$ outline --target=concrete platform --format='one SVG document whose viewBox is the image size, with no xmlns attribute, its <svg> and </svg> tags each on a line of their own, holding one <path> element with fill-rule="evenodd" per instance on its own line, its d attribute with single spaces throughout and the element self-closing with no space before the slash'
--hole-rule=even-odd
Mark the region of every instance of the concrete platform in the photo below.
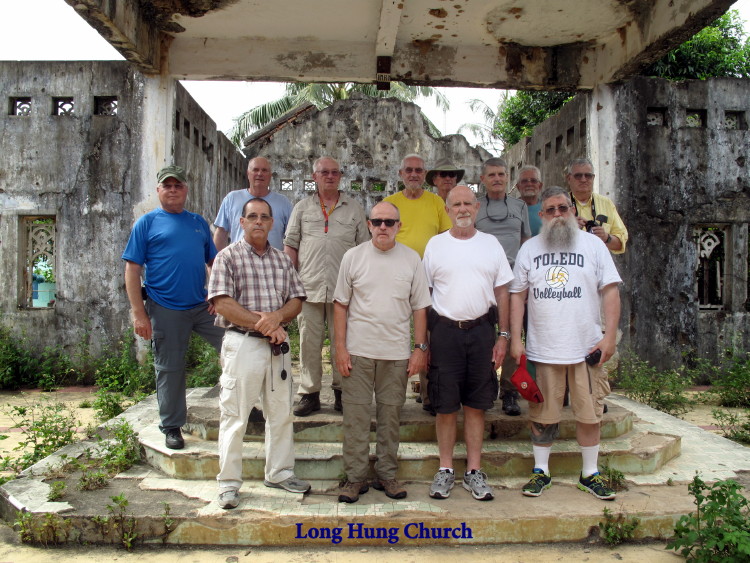
<svg viewBox="0 0 750 563">
<path fill-rule="evenodd" d="M 609 403 L 634 413 L 634 431 L 678 437 L 682 453 L 648 473 L 626 474 L 630 489 L 620 493 L 614 502 L 603 502 L 575 488 L 575 478 L 559 470 L 564 456 L 556 443 L 551 460 L 553 486 L 539 498 L 524 498 L 519 491 L 527 477 L 491 474 L 490 481 L 497 493 L 494 502 L 477 502 L 458 485 L 449 499 L 438 501 L 428 497 L 429 479 L 415 479 L 407 481 L 408 498 L 393 502 L 381 492 L 371 490 L 353 505 L 337 503 L 336 480 L 313 480 L 313 493 L 303 496 L 264 487 L 259 480 L 247 480 L 243 487 L 241 505 L 233 511 L 220 510 L 215 502 L 216 489 L 214 479 L 176 479 L 144 463 L 116 477 L 106 489 L 84 492 L 72 491 L 60 502 L 46 501 L 50 485 L 44 481 L 44 471 L 61 463 L 61 455 L 76 456 L 92 444 L 82 443 L 71 445 L 33 467 L 22 478 L 8 483 L 1 488 L 0 511 L 6 520 L 13 521 L 18 510 L 34 513 L 41 523 L 59 517 L 56 533 L 59 541 L 114 543 L 123 541 L 117 527 L 104 525 L 104 518 L 113 516 L 111 496 L 122 493 L 129 501 L 123 517 L 132 519 L 136 542 L 177 544 L 309 546 L 318 545 L 451 545 L 578 541 L 595 534 L 605 508 L 642 519 L 636 536 L 661 538 L 671 535 L 675 520 L 695 507 L 685 485 L 698 470 L 705 481 L 734 478 L 750 486 L 750 449 L 714 435 L 688 423 L 620 397 L 611 396 Z M 147 440 L 157 419 L 153 397 L 122 414 Z M 164 502 L 171 508 L 167 516 Z"/>
</svg>

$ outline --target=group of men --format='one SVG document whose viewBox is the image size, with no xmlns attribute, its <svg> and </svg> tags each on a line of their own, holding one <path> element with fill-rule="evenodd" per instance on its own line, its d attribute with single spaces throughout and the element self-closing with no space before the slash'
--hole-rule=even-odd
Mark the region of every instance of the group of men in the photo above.
<svg viewBox="0 0 750 563">
<path fill-rule="evenodd" d="M 180 428 L 186 423 L 185 358 L 191 332 L 199 333 L 221 353 L 218 501 L 221 508 L 236 508 L 242 483 L 242 440 L 250 415 L 262 409 L 266 423 L 265 485 L 305 494 L 311 486 L 294 475 L 293 416 L 308 416 L 321 409 L 322 349 L 327 326 L 330 338 L 335 411 L 343 412 L 343 461 L 347 478 L 340 487 L 339 502 L 354 502 L 372 486 L 397 500 L 408 494 L 396 477 L 400 419 L 408 377 L 419 374 L 422 407 L 435 416 L 440 466 L 428 493 L 434 498 L 448 498 L 455 483 L 453 457 L 459 411 L 463 410 L 467 465 L 461 484 L 478 500 L 491 500 L 494 494 L 480 465 L 485 413 L 501 393 L 503 412 L 514 417 L 521 413 L 510 377 L 523 353 L 536 368 L 537 382 L 547 400 L 528 407 L 536 468 L 523 494 L 536 497 L 551 484 L 548 461 L 567 384 L 584 461 L 579 486 L 602 499 L 615 498 L 596 472 L 600 422 L 608 385 L 600 367 L 614 352 L 619 311 L 618 276 L 609 252 L 624 252 L 628 234 L 611 201 L 593 192 L 593 167 L 588 160 L 574 160 L 567 169 L 568 189 L 543 187 L 539 169 L 530 165 L 520 169 L 517 185 L 522 200 L 507 195 L 508 166 L 496 157 L 484 162 L 480 178 L 487 194 L 481 200 L 461 181 L 465 171 L 444 160 L 428 170 L 423 158 L 413 153 L 403 158 L 398 174 L 405 188 L 374 206 L 368 219 L 361 205 L 338 188 L 343 174 L 336 159 L 322 156 L 312 165 L 317 191 L 292 207 L 287 198 L 270 191 L 271 163 L 261 156 L 249 161 L 249 188 L 230 192 L 221 204 L 212 237 L 206 220 L 184 209 L 188 190 L 185 170 L 173 165 L 157 173 L 159 208 L 137 220 L 124 254 L 125 280 L 137 334 L 152 341 L 160 418 L 167 448 L 185 447 Z M 300 333 L 300 400 L 294 408 L 286 325 L 297 316 Z M 370 414 L 373 393 L 376 405 L 376 480 L 368 480 Z M 601 357 L 590 365 L 583 358 L 598 350 Z M 502 384 L 498 384 L 497 369 L 502 367 Z M 527 320 L 525 349 L 521 336 Z"/>
</svg>

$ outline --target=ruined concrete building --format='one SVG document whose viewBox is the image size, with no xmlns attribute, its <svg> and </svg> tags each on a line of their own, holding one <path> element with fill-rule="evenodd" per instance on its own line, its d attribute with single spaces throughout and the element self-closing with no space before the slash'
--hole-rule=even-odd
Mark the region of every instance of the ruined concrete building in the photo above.
<svg viewBox="0 0 750 563">
<path fill-rule="evenodd" d="M 750 131 L 750 82 L 741 79 L 671 82 L 661 79 L 635 78 L 623 84 L 600 86 L 566 104 L 557 115 L 536 127 L 532 136 L 511 147 L 506 153 L 514 178 L 521 165 L 530 164 L 540 167 L 545 185 L 565 185 L 563 169 L 571 158 L 590 156 L 597 174 L 595 190 L 613 199 L 629 231 L 628 251 L 615 259 L 623 280 L 622 343 L 661 368 L 680 364 L 684 355 L 696 352 L 705 357 L 718 358 L 727 350 L 738 352 L 750 350 L 750 324 L 748 228 L 750 221 Z"/>
</svg>

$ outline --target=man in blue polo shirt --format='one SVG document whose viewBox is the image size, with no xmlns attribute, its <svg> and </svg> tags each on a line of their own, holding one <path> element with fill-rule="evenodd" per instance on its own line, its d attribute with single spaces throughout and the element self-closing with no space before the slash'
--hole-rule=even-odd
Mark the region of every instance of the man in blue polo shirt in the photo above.
<svg viewBox="0 0 750 563">
<path fill-rule="evenodd" d="M 166 447 L 173 449 L 184 448 L 184 441 L 180 430 L 187 418 L 185 372 L 185 356 L 188 348 L 191 332 L 196 332 L 220 352 L 224 330 L 214 325 L 214 312 L 206 300 L 207 267 L 213 263 L 216 251 L 207 222 L 201 216 L 184 210 L 188 187 L 184 168 L 169 165 L 157 173 L 157 191 L 160 207 L 139 218 L 134 226 L 122 257 L 125 261 L 125 282 L 136 334 L 152 341 L 161 430 L 166 436 Z M 145 303 L 140 281 L 145 270 Z"/>
</svg>

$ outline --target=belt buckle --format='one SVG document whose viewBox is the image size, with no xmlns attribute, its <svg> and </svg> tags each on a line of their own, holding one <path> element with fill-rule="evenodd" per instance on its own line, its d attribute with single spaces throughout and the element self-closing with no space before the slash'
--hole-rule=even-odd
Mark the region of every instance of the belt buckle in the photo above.
<svg viewBox="0 0 750 563">
<path fill-rule="evenodd" d="M 458 328 L 464 330 L 469 328 L 468 326 L 464 326 L 464 323 L 468 323 L 467 324 L 471 321 L 457 321 Z"/>
</svg>

